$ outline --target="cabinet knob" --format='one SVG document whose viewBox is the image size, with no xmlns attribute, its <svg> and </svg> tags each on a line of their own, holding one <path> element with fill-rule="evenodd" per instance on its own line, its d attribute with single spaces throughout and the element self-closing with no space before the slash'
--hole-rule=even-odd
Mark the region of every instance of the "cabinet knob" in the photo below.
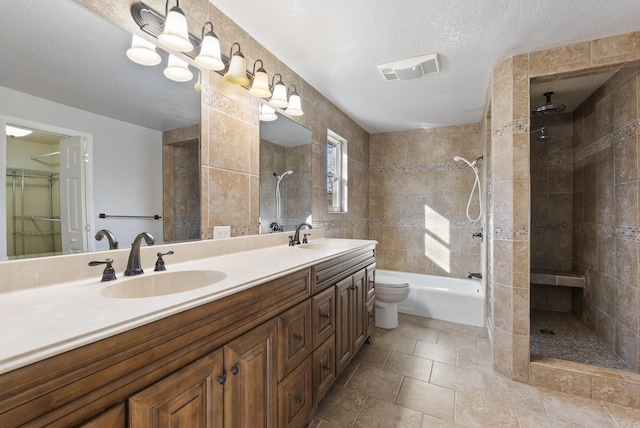
<svg viewBox="0 0 640 428">
<path fill-rule="evenodd" d="M 324 365 L 323 364 L 323 368 L 328 371 L 331 369 L 331 366 L 328 364 Z"/>
<path fill-rule="evenodd" d="M 303 336 L 300 334 L 296 335 L 295 337 L 298 341 L 302 341 L 303 340 Z"/>
<path fill-rule="evenodd" d="M 303 399 L 304 398 L 300 395 L 297 395 L 296 400 L 298 403 L 302 403 Z"/>
<path fill-rule="evenodd" d="M 225 374 L 223 374 L 217 377 L 218 381 L 222 386 L 226 381 L 226 377 L 227 378 Z"/>
<path fill-rule="evenodd" d="M 322 316 L 327 319 L 328 319 L 332 316 L 331 315 L 330 313 L 325 313 L 327 314 L 323 314 Z"/>
<path fill-rule="evenodd" d="M 237 365 L 233 365 L 235 366 L 232 366 L 230 370 L 233 375 L 237 375 L 239 372 L 239 367 Z"/>
</svg>

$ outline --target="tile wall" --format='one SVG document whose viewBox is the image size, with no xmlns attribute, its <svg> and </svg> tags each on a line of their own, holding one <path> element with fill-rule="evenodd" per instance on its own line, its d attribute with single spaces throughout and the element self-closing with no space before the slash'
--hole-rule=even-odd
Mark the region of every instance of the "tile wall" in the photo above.
<svg viewBox="0 0 640 428">
<path fill-rule="evenodd" d="M 370 238 L 379 241 L 376 255 L 378 267 L 385 269 L 454 277 L 466 277 L 468 272 L 481 272 L 480 249 L 481 239 L 472 239 L 473 232 L 480 232 L 480 221 L 468 221 L 466 214 L 467 203 L 475 180 L 474 172 L 464 162 L 453 162 L 453 156 L 461 156 L 471 161 L 476 159 L 483 154 L 480 124 L 467 125 L 372 135 L 370 145 L 369 199 L 370 213 Z M 472 218 L 476 218 L 479 211 L 477 189 L 468 210 Z M 481 171 L 487 167 L 481 159 L 478 164 Z"/>
</svg>

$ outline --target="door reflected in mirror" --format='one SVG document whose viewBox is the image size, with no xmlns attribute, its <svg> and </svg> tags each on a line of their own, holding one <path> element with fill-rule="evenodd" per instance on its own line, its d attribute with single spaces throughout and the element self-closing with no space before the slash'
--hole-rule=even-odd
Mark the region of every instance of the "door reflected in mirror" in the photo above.
<svg viewBox="0 0 640 428">
<path fill-rule="evenodd" d="M 276 112 L 277 119 L 273 121 L 260 121 L 260 233 L 268 233 L 294 230 L 297 225 L 304 222 L 312 224 L 312 142 L 311 131 L 292 120 Z"/>
</svg>

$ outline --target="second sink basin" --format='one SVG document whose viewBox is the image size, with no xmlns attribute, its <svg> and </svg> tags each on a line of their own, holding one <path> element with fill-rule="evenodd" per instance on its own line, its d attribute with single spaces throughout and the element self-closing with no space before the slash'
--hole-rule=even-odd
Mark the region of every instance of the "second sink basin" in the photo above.
<svg viewBox="0 0 640 428">
<path fill-rule="evenodd" d="M 226 278 L 226 273 L 212 270 L 195 270 L 191 271 L 173 271 L 158 273 L 148 274 L 132 277 L 126 277 L 102 289 L 100 293 L 103 297 L 118 298 L 139 298 L 154 297 L 178 293 L 193 290 L 214 284 Z"/>
</svg>

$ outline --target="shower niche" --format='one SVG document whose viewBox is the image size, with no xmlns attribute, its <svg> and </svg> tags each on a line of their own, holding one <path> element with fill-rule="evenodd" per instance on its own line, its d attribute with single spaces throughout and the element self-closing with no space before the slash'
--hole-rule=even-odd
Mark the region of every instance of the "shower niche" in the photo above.
<svg viewBox="0 0 640 428">
<path fill-rule="evenodd" d="M 311 223 L 312 203 L 312 144 L 311 131 L 292 120 L 276 112 L 277 119 L 270 121 L 260 121 L 260 233 L 269 233 L 294 230 L 297 225 L 304 222 Z"/>
</svg>

